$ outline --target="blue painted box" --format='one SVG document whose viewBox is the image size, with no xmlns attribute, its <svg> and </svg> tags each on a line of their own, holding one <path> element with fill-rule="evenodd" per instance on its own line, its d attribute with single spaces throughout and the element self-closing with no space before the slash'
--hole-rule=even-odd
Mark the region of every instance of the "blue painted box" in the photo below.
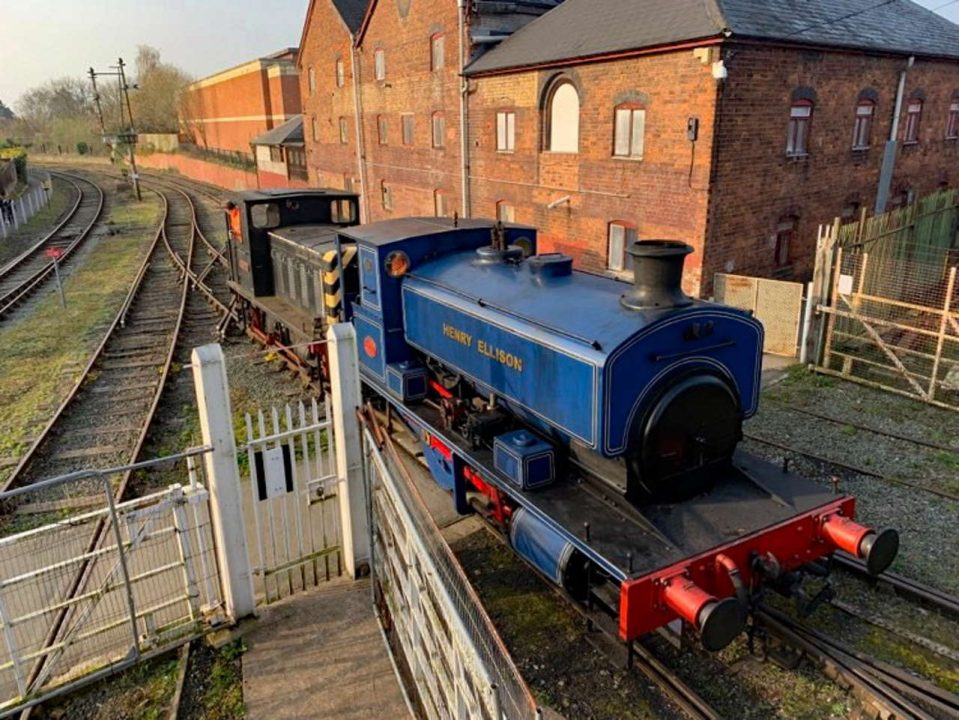
<svg viewBox="0 0 959 720">
<path fill-rule="evenodd" d="M 392 363 L 387 366 L 387 388 L 391 394 L 402 402 L 407 403 L 421 400 L 427 396 L 427 369 L 420 364 L 407 361 Z"/>
<path fill-rule="evenodd" d="M 509 480 L 522 489 L 528 490 L 547 485 L 555 480 L 555 452 L 553 446 L 525 430 L 519 430 L 498 436 L 494 441 L 494 465 L 497 470 L 507 476 Z"/>
</svg>

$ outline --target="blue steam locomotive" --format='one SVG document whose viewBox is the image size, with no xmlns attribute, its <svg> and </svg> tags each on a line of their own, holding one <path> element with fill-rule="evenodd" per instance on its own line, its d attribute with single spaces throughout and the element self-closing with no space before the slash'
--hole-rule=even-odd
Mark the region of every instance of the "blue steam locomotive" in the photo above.
<svg viewBox="0 0 959 720">
<path fill-rule="evenodd" d="M 631 640 L 679 617 L 696 627 L 707 649 L 723 648 L 745 627 L 749 588 L 791 586 L 804 566 L 841 548 L 865 560 L 873 573 L 885 569 L 898 551 L 898 536 L 892 529 L 878 533 L 853 522 L 854 498 L 838 495 L 739 450 L 743 421 L 758 409 L 763 326 L 744 311 L 686 297 L 680 285 L 687 244 L 671 241 L 642 241 L 632 245 L 634 284 L 576 271 L 567 255 L 538 253 L 534 228 L 476 220 L 415 217 L 355 226 L 355 198 L 331 190 L 241 194 L 228 208 L 234 289 L 250 333 L 286 352 L 306 373 L 323 374 L 322 330 L 333 321 L 355 324 L 362 376 L 369 391 L 393 406 L 419 441 L 431 473 L 461 513 L 479 512 L 507 534 L 515 550 L 575 599 L 605 608 L 618 620 L 621 638 Z M 340 209 L 307 212 L 308 222 L 290 222 L 311 205 Z M 253 254 L 263 261 L 256 267 L 240 265 Z"/>
</svg>

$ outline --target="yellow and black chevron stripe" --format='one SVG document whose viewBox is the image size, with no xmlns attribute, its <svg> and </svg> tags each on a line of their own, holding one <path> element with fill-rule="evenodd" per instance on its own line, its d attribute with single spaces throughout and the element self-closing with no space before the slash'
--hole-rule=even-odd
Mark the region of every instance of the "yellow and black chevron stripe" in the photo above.
<svg viewBox="0 0 959 720">
<path fill-rule="evenodd" d="M 324 297 L 324 302 L 328 323 L 336 322 L 342 320 L 343 301 L 342 270 L 349 266 L 355 258 L 357 250 L 355 245 L 342 248 L 342 268 L 337 250 L 330 250 L 324 254 L 321 263 Z"/>
</svg>

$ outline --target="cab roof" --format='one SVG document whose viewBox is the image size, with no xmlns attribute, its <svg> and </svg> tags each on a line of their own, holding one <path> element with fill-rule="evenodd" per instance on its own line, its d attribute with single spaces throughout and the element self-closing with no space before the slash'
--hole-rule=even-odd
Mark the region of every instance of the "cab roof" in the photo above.
<svg viewBox="0 0 959 720">
<path fill-rule="evenodd" d="M 264 188 L 239 192 L 234 197 L 243 202 L 256 202 L 288 198 L 321 197 L 348 198 L 358 199 L 358 195 L 348 191 L 330 188 Z"/>
<path fill-rule="evenodd" d="M 492 229 L 496 221 L 479 219 L 459 219 L 454 223 L 453 218 L 431 217 L 410 217 L 372 223 L 346 228 L 340 231 L 342 235 L 363 243 L 376 246 L 388 245 L 400 241 L 442 233 L 456 229 Z M 512 224 L 503 224 L 508 228 L 522 228 L 527 226 Z"/>
</svg>

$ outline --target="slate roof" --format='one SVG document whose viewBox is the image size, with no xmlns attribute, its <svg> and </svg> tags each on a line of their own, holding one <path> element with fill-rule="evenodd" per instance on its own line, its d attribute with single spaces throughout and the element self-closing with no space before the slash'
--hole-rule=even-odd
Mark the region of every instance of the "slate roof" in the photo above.
<svg viewBox="0 0 959 720">
<path fill-rule="evenodd" d="M 356 33 L 362 24 L 368 3 L 368 0 L 332 0 L 333 4 L 349 28 L 351 33 Z"/>
<path fill-rule="evenodd" d="M 745 38 L 959 59 L 959 26 L 909 0 L 567 0 L 521 29 L 472 63 L 466 70 L 467 75 L 592 57 L 612 53 L 717 37 Z"/>
<path fill-rule="evenodd" d="M 303 119 L 301 115 L 297 115 L 284 123 L 254 138 L 251 142 L 252 145 L 287 146 L 304 145 Z"/>
</svg>

